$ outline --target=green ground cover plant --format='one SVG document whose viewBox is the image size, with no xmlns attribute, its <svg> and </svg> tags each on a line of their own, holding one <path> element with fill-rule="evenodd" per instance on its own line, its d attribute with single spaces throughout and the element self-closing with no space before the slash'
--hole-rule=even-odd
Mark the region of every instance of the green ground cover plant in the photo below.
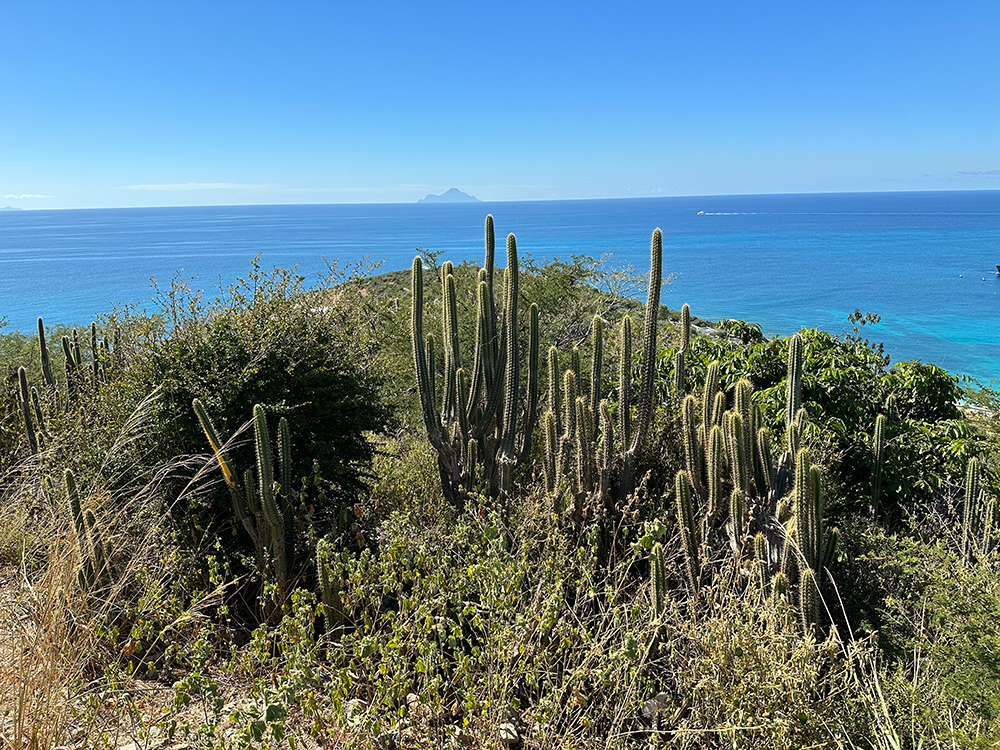
<svg viewBox="0 0 1000 750">
<path fill-rule="evenodd" d="M 6 747 L 495 747 L 582 748 L 714 747 L 988 748 L 1000 741 L 1000 594 L 997 528 L 997 393 L 970 389 L 932 364 L 890 363 L 873 338 L 878 316 L 855 311 L 840 334 L 806 329 L 770 339 L 748 321 L 707 322 L 660 304 L 670 258 L 657 229 L 646 279 L 581 256 L 544 264 L 519 256 L 513 235 L 504 244 L 505 268 L 497 269 L 493 218 L 486 219 L 483 268 L 420 251 L 410 271 L 371 276 L 352 268 L 309 286 L 294 271 L 251 269 L 247 277 L 210 301 L 179 283 L 164 291 L 154 314 L 124 308 L 80 330 L 40 325 L 39 336 L 0 336 L 6 378 L 0 402 L 0 738 Z"/>
</svg>

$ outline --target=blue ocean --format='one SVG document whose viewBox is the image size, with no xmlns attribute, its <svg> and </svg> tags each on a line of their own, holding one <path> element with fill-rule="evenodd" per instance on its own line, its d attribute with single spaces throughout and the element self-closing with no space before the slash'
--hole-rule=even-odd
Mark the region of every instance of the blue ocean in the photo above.
<svg viewBox="0 0 1000 750">
<path fill-rule="evenodd" d="M 368 257 L 385 271 L 408 267 L 417 247 L 443 252 L 443 258 L 481 260 L 484 215 L 494 214 L 499 246 L 508 232 L 517 234 L 519 251 L 539 259 L 586 254 L 647 270 L 650 232 L 658 225 L 664 232 L 664 273 L 674 274 L 662 301 L 675 309 L 687 301 L 695 315 L 712 320 L 729 317 L 759 322 L 766 334 L 787 334 L 806 326 L 841 332 L 850 327 L 846 316 L 856 309 L 879 314 L 882 321 L 865 334 L 884 343 L 893 360 L 918 359 L 985 381 L 1000 376 L 1000 207 L 1000 191 L 688 197 L 465 204 L 302 205 L 0 212 L 0 315 L 8 320 L 7 330 L 33 331 L 37 315 L 53 323 L 87 324 L 97 314 L 124 302 L 141 303 L 152 296 L 151 278 L 166 287 L 176 276 L 212 293 L 246 271 L 258 253 L 263 266 L 296 266 L 308 278 L 324 271 L 328 261 Z"/>
</svg>

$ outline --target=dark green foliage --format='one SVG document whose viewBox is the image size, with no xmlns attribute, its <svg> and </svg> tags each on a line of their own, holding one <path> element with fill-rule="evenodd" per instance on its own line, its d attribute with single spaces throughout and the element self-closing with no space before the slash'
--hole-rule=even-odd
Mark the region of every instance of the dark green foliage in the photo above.
<svg viewBox="0 0 1000 750">
<path fill-rule="evenodd" d="M 179 286 L 162 303 L 171 328 L 154 326 L 138 339 L 128 339 L 129 370 L 118 374 L 120 385 L 141 396 L 161 387 L 153 430 L 143 438 L 152 459 L 167 461 L 175 456 L 205 452 L 205 437 L 190 403 L 200 398 L 222 435 L 233 435 L 247 423 L 258 403 L 268 415 L 288 416 L 292 442 L 296 447 L 290 472 L 295 480 L 312 474 L 314 463 L 332 486 L 317 514 L 326 518 L 363 488 L 376 445 L 365 434 L 384 432 L 391 417 L 386 397 L 378 390 L 382 379 L 378 348 L 353 284 L 348 282 L 331 298 L 306 294 L 300 278 L 282 270 L 267 276 L 254 267 L 249 279 L 232 287 L 227 297 L 206 305 Z M 184 539 L 225 528 L 221 537 L 232 552 L 251 549 L 245 536 L 232 534 L 239 521 L 234 515 L 229 489 L 220 487 L 175 505 L 171 517 Z M 253 443 L 242 438 L 227 448 L 233 466 L 243 467 L 256 463 Z M 132 328 L 145 324 L 139 320 L 128 323 Z"/>
</svg>

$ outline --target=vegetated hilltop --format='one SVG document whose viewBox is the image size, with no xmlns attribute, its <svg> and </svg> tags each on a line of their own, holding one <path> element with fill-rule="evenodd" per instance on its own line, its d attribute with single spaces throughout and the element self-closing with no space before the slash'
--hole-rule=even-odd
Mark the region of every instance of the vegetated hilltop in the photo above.
<svg viewBox="0 0 1000 750">
<path fill-rule="evenodd" d="M 40 327 L 39 337 L 2 336 L 0 354 L 9 371 L 0 407 L 4 468 L 0 509 L 0 558 L 21 584 L 0 597 L 0 733 L 11 747 L 186 743 L 202 746 L 514 747 L 647 747 L 660 745 L 766 747 L 986 747 L 1000 739 L 995 391 L 963 391 L 956 379 L 930 364 L 890 362 L 865 336 L 877 317 L 854 315 L 844 336 L 804 328 L 793 337 L 767 339 L 750 322 L 721 321 L 704 336 L 685 306 L 675 314 L 660 305 L 662 248 L 655 232 L 644 305 L 632 299 L 638 279 L 585 257 L 536 264 L 508 240 L 506 270 L 496 269 L 492 219 L 488 219 L 484 268 L 449 263 L 424 250 L 409 273 L 334 275 L 325 287 L 307 292 L 293 272 L 252 270 L 223 300 L 207 301 L 180 285 L 163 295 L 158 316 L 119 311 L 84 331 Z M 971 419 L 958 408 L 963 397 L 988 407 Z"/>
</svg>

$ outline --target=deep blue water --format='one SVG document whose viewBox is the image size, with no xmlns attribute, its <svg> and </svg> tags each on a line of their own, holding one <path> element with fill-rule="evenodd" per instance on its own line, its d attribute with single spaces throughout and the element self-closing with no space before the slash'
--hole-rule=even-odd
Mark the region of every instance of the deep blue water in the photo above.
<svg viewBox="0 0 1000 750">
<path fill-rule="evenodd" d="M 177 275 L 210 292 L 245 272 L 258 252 L 265 267 L 297 265 L 308 278 L 325 269 L 324 258 L 384 260 L 382 271 L 408 267 L 417 247 L 444 251 L 444 258 L 481 260 L 484 216 L 495 215 L 499 251 L 508 231 L 517 234 L 519 251 L 541 258 L 612 254 L 613 262 L 632 262 L 639 271 L 647 270 L 649 235 L 656 225 L 664 231 L 664 272 L 677 275 L 662 301 L 675 308 L 688 301 L 694 314 L 704 318 L 740 317 L 761 323 L 766 333 L 786 334 L 805 326 L 842 332 L 854 308 L 883 316 L 868 335 L 884 342 L 893 360 L 919 359 L 986 380 L 1000 376 L 1000 280 L 994 268 L 1000 261 L 1000 191 L 732 196 L 444 205 L 412 204 L 257 206 L 0 212 L 0 313 L 13 329 L 32 331 L 38 314 L 48 322 L 85 323 L 120 302 L 141 302 L 151 296 L 150 277 L 166 286 Z"/>
</svg>

